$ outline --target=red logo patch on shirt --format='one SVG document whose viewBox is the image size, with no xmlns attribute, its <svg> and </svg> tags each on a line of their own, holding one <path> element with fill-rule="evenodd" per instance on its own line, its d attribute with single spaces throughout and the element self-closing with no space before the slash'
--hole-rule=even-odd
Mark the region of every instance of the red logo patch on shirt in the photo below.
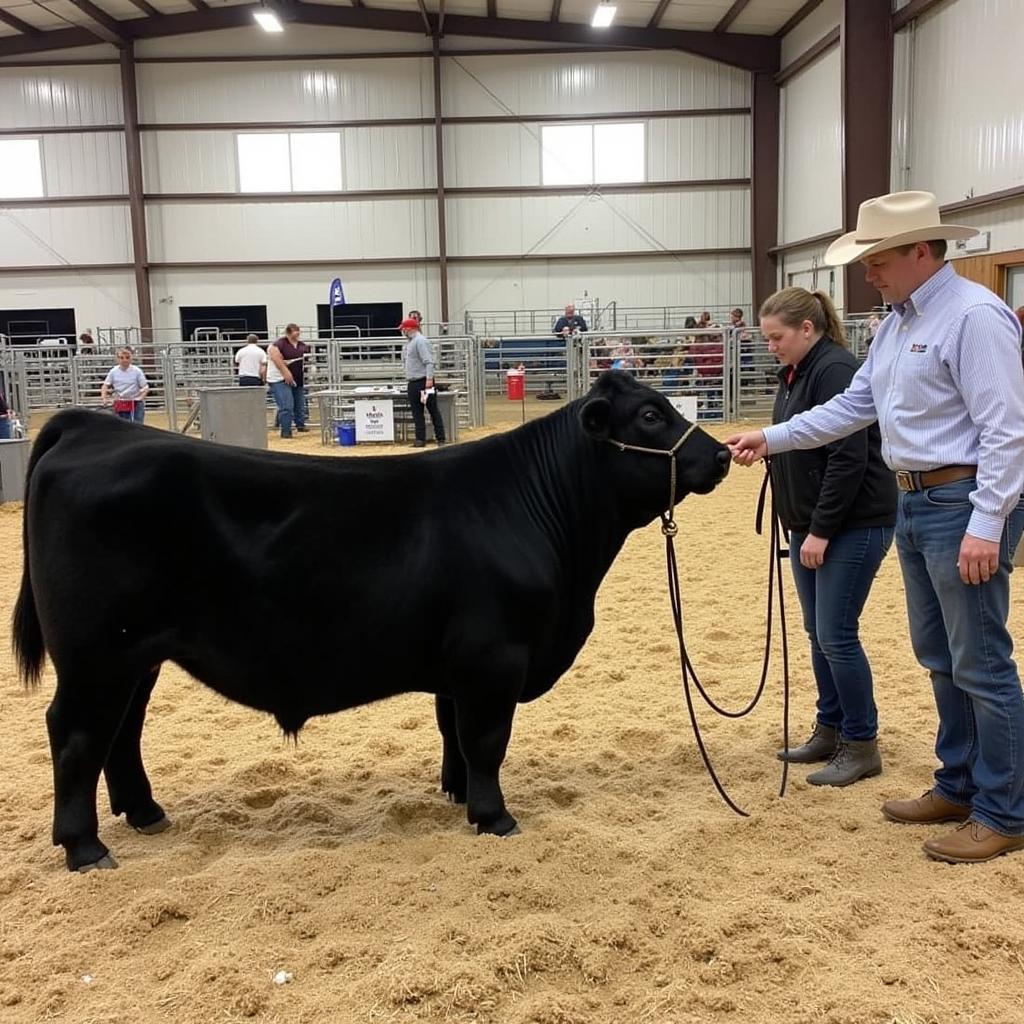
<svg viewBox="0 0 1024 1024">
<path fill-rule="evenodd" d="M 919 343 L 913 343 L 910 348 L 910 352 L 915 353 L 924 353 L 927 349 L 927 344 Z"/>
</svg>

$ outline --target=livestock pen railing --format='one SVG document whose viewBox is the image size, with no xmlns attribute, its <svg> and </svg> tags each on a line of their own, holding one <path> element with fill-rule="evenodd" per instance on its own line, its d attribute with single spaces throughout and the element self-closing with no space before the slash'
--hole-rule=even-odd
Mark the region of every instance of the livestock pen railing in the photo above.
<svg viewBox="0 0 1024 1024">
<path fill-rule="evenodd" d="M 509 370 L 522 370 L 525 376 L 526 415 L 542 415 L 551 407 L 535 400 L 566 401 L 583 396 L 602 370 L 617 366 L 671 396 L 687 394 L 696 397 L 701 421 L 768 420 L 777 387 L 778 364 L 758 330 L 744 327 L 629 331 L 605 330 L 563 338 L 552 334 L 481 336 L 447 334 L 433 337 L 439 385 L 457 392 L 457 414 L 462 427 L 483 425 L 489 400 L 492 412 L 505 400 Z M 75 405 L 98 405 L 102 381 L 115 362 L 113 350 L 129 342 L 151 386 L 146 408 L 166 410 L 169 427 L 179 429 L 192 418 L 202 389 L 235 385 L 238 376 L 233 357 L 242 342 L 218 337 L 185 340 L 163 333 L 127 328 L 98 330 L 95 348 L 75 351 L 71 344 L 18 344 L 13 340 L 0 340 L 0 387 L 26 427 L 33 412 Z M 339 396 L 330 409 L 332 418 L 348 418 L 356 388 L 405 384 L 401 355 L 404 338 L 392 337 L 311 338 L 305 362 L 306 382 L 314 423 L 318 404 L 312 400 L 318 391 L 330 390 Z M 877 319 L 855 318 L 844 322 L 853 355 L 862 360 L 877 328 Z"/>
</svg>

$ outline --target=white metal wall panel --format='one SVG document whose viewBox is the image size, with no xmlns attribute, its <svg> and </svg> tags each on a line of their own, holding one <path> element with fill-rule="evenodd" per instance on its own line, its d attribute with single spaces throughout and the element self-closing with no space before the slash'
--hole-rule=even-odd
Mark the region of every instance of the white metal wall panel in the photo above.
<svg viewBox="0 0 1024 1024">
<path fill-rule="evenodd" d="M 42 151 L 44 186 L 47 196 L 123 195 L 127 193 L 127 184 L 124 139 L 123 132 L 42 135 Z"/>
<path fill-rule="evenodd" d="M 142 132 L 144 179 L 146 192 L 180 193 L 189 192 L 238 192 L 236 132 L 231 131 L 176 131 Z M 433 128 L 429 126 L 381 126 L 383 127 L 341 129 L 344 184 L 346 190 L 435 187 L 435 158 Z"/>
<path fill-rule="evenodd" d="M 90 264 L 131 262 L 131 248 L 128 209 L 126 203 L 97 206 L 71 206 L 51 208 L 24 208 L 4 210 L 0 219 L 0 266 L 27 266 L 72 263 Z"/>
<path fill-rule="evenodd" d="M 742 71 L 686 54 L 650 51 L 640 57 L 630 54 L 577 54 L 570 59 L 535 55 L 467 57 L 445 63 L 443 81 L 443 109 L 448 116 L 483 116 L 499 114 L 555 114 L 569 116 L 590 113 L 638 110 L 729 107 L 750 105 L 749 75 Z"/>
<path fill-rule="evenodd" d="M 383 201 L 340 203 L 318 203 L 148 204 L 147 219 L 150 255 L 152 262 L 269 260 L 350 259 L 432 255 L 437 251 L 435 200 L 398 199 Z"/>
<path fill-rule="evenodd" d="M 742 257 L 702 257 L 677 259 L 665 258 L 568 262 L 564 261 L 496 262 L 474 265 L 454 265 L 448 269 L 452 309 L 457 317 L 468 309 L 508 309 L 557 308 L 586 291 L 604 304 L 613 300 L 628 306 L 652 306 L 675 305 L 719 307 L 737 305 L 749 308 L 751 292 L 749 259 Z"/>
<path fill-rule="evenodd" d="M 749 246 L 749 192 L 745 189 L 593 196 L 461 197 L 449 200 L 447 218 L 450 250 L 461 255 L 538 252 L 597 252 Z"/>
<path fill-rule="evenodd" d="M 1024 248 L 1024 200 L 1015 201 L 955 214 L 945 218 L 948 222 L 966 224 L 991 233 L 989 252 L 1000 252 Z M 949 250 L 955 259 L 956 254 L 951 245 Z"/>
<path fill-rule="evenodd" d="M 784 253 L 779 262 L 779 287 L 798 286 L 811 290 L 820 290 L 830 295 L 836 308 L 841 312 L 844 304 L 844 281 L 843 268 L 825 266 L 824 255 L 828 245 L 822 244 L 815 246 Z M 852 273 L 862 273 L 858 265 L 852 269 Z"/>
<path fill-rule="evenodd" d="M 79 65 L 44 68 L 0 68 L 0 128 L 46 127 L 121 123 L 122 117 L 119 71 L 117 67 L 105 65 Z"/>
<path fill-rule="evenodd" d="M 34 276 L 4 274 L 0 280 L 0 307 L 7 309 L 61 308 L 74 307 L 79 333 L 86 327 L 128 326 L 139 323 L 133 273 L 129 271 L 116 271 L 82 274 L 69 272 Z"/>
<path fill-rule="evenodd" d="M 842 136 L 840 93 L 840 53 L 836 47 L 786 83 L 782 90 L 780 193 L 780 237 L 783 242 L 800 240 L 840 228 L 842 222 L 841 164 Z"/>
<path fill-rule="evenodd" d="M 143 64 L 138 69 L 140 122 L 147 123 L 174 123 L 236 121 L 267 122 L 419 117 L 433 116 L 432 76 L 429 59 L 350 61 L 193 64 L 184 75 L 179 65 Z"/>
<path fill-rule="evenodd" d="M 749 116 L 652 119 L 647 122 L 648 179 L 653 181 L 749 177 L 751 173 L 751 128 Z"/>
<path fill-rule="evenodd" d="M 750 121 L 748 116 L 650 119 L 646 121 L 647 180 L 652 181 L 750 177 Z M 445 184 L 452 187 L 537 185 L 542 183 L 541 123 L 497 124 L 449 125 L 445 127 Z"/>
<path fill-rule="evenodd" d="M 1024 33 L 1024 4 L 1019 0 L 957 0 L 939 7 L 932 15 L 919 19 L 914 35 L 912 114 L 910 120 L 910 187 L 932 190 L 943 203 L 1024 184 L 1024 116 L 1020 48 Z"/>
<path fill-rule="evenodd" d="M 304 326 L 316 324 L 316 306 L 326 301 L 329 282 L 335 276 L 341 276 L 347 299 L 352 302 L 401 302 L 406 310 L 415 308 L 421 310 L 429 321 L 439 319 L 439 279 L 437 266 L 364 267 L 326 265 L 322 268 L 204 270 L 201 274 L 187 270 L 159 270 L 150 272 L 155 327 L 180 328 L 179 306 L 193 305 L 250 304 L 267 305 L 268 327 L 294 322 Z"/>
<path fill-rule="evenodd" d="M 841 23 L 842 0 L 825 0 L 781 40 L 781 67 L 787 66 Z"/>
</svg>

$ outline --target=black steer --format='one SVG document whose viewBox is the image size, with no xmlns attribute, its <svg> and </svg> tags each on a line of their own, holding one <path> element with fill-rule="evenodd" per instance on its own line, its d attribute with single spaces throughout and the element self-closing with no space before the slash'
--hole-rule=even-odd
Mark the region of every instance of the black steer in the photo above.
<svg viewBox="0 0 1024 1024">
<path fill-rule="evenodd" d="M 546 693 L 571 664 L 593 627 L 595 592 L 630 531 L 648 523 L 668 505 L 670 458 L 616 448 L 609 440 L 668 452 L 689 426 L 666 399 L 622 372 L 604 373 L 586 397 L 511 432 L 424 456 L 361 458 L 297 457 L 205 443 L 81 410 L 60 412 L 43 427 L 31 455 L 24 520 L 24 573 L 14 617 L 14 645 L 22 675 L 36 683 L 47 651 L 56 669 L 58 687 L 46 717 L 54 769 L 54 844 L 64 845 L 69 869 L 117 866 L 98 836 L 96 797 L 99 774 L 105 771 L 112 812 L 142 832 L 160 832 L 169 823 L 151 791 L 139 748 L 146 707 L 163 661 L 173 661 L 225 697 L 273 715 L 286 733 L 295 735 L 308 719 L 412 690 L 434 694 L 443 747 L 441 787 L 456 802 L 468 801 L 468 819 L 482 832 L 504 835 L 517 829 L 498 784 L 516 706 Z M 695 429 L 676 452 L 677 495 L 709 492 L 728 472 L 729 452 L 705 433 Z M 266 624 L 266 643 L 254 649 L 249 623 Z M 292 605 L 300 612 L 301 633 L 281 613 Z"/>
</svg>

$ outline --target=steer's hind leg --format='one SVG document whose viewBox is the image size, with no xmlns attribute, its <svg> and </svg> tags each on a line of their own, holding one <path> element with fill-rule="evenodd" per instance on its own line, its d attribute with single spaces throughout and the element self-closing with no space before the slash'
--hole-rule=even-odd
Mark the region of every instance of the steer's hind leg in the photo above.
<svg viewBox="0 0 1024 1024">
<path fill-rule="evenodd" d="M 117 867 L 107 848 L 99 839 L 96 805 L 98 779 L 133 693 L 133 683 L 108 673 L 101 679 L 76 671 L 62 671 L 58 668 L 57 690 L 46 714 L 54 774 L 54 808 L 53 843 L 64 847 L 69 871 Z M 102 670 L 97 666 L 93 670 L 98 675 Z"/>
<path fill-rule="evenodd" d="M 477 825 L 478 833 L 489 833 L 504 836 L 518 832 L 517 822 L 507 811 L 500 786 L 499 775 L 511 733 L 516 698 L 493 691 L 482 693 L 478 690 L 466 695 L 459 694 L 455 701 L 459 743 L 467 765 L 467 811 L 469 823 Z"/>
<path fill-rule="evenodd" d="M 128 824 L 139 832 L 150 835 L 164 831 L 170 824 L 161 806 L 153 800 L 151 786 L 144 768 L 141 750 L 141 737 L 148 703 L 161 668 L 157 665 L 145 674 L 136 687 L 107 756 L 104 768 L 111 809 L 114 815 L 125 814 Z"/>
<path fill-rule="evenodd" d="M 443 742 L 441 773 L 441 789 L 452 803 L 465 803 L 467 798 L 467 771 L 466 762 L 461 750 L 458 737 L 455 704 L 452 698 L 439 695 L 435 697 L 436 718 Z"/>
</svg>

